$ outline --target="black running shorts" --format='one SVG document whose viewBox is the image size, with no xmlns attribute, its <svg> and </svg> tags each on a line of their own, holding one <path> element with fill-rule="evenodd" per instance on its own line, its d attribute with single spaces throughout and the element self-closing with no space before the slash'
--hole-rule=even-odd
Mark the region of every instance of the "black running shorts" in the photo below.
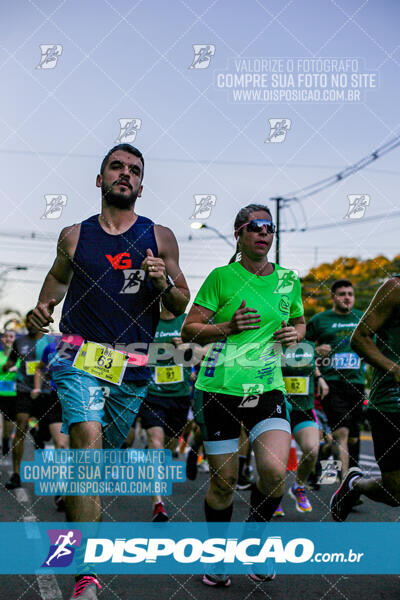
<svg viewBox="0 0 400 600">
<path fill-rule="evenodd" d="M 370 424 L 374 447 L 375 458 L 379 467 L 382 472 L 391 472 L 400 470 L 400 412 L 386 412 L 370 409 L 367 414 Z"/>
</svg>

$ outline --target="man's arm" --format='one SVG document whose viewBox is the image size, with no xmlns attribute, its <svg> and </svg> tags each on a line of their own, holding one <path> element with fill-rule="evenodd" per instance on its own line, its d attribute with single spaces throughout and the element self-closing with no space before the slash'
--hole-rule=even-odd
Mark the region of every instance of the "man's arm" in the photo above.
<svg viewBox="0 0 400 600">
<path fill-rule="evenodd" d="M 318 357 L 325 357 L 329 355 L 332 349 L 330 344 L 320 344 L 318 328 L 314 316 L 308 323 L 306 329 L 306 335 L 307 339 L 314 342 L 316 346 L 315 350 Z"/>
<path fill-rule="evenodd" d="M 45 369 L 46 365 L 43 361 L 44 360 L 40 360 L 39 363 L 36 368 L 34 375 L 34 388 L 31 392 L 31 396 L 34 400 L 35 399 L 40 395 L 41 389 L 41 385 L 43 374 L 43 370 Z"/>
<path fill-rule="evenodd" d="M 387 358 L 378 348 L 372 338 L 376 335 L 381 327 L 389 320 L 395 309 L 400 307 L 400 278 L 392 278 L 380 287 L 353 333 L 351 340 L 351 346 L 359 356 L 364 358 L 371 365 L 392 373 L 396 381 L 400 382 L 400 365 Z"/>
<path fill-rule="evenodd" d="M 179 266 L 179 251 L 177 242 L 174 234 L 169 228 L 159 225 L 155 225 L 154 230 L 159 252 L 159 258 L 151 257 L 153 261 L 148 261 L 149 257 L 143 262 L 142 266 L 147 272 L 150 278 L 154 277 L 154 285 L 161 291 L 168 287 L 167 274 L 173 279 L 175 285 L 162 298 L 163 303 L 166 308 L 176 316 L 183 314 L 190 298 L 190 292 L 184 276 Z M 164 265 L 164 270 L 161 263 L 158 265 L 158 270 L 154 275 L 148 268 L 153 262 L 161 259 Z"/>
<path fill-rule="evenodd" d="M 40 293 L 37 305 L 31 316 L 31 323 L 40 331 L 45 333 L 49 332 L 45 328 L 53 321 L 52 314 L 56 305 L 60 303 L 66 293 L 73 274 L 72 261 L 79 237 L 80 225 L 73 225 L 62 230 L 58 240 L 57 251 L 57 255 L 53 265 L 46 277 Z"/>
</svg>

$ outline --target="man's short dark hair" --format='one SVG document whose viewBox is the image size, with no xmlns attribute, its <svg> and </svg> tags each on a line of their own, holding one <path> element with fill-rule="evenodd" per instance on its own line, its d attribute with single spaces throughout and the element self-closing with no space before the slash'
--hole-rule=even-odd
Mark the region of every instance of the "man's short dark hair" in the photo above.
<svg viewBox="0 0 400 600">
<path fill-rule="evenodd" d="M 334 282 L 331 287 L 331 293 L 334 294 L 335 294 L 336 290 L 342 287 L 352 287 L 353 289 L 353 285 L 351 281 L 347 279 L 339 279 Z"/>
<path fill-rule="evenodd" d="M 111 154 L 119 150 L 127 152 L 137 157 L 141 160 L 142 164 L 142 178 L 143 180 L 144 168 L 144 159 L 142 153 L 135 147 L 127 143 L 123 143 L 115 146 L 107 153 L 103 160 L 101 164 L 100 170 L 100 174 L 103 174 L 106 165 Z"/>
</svg>

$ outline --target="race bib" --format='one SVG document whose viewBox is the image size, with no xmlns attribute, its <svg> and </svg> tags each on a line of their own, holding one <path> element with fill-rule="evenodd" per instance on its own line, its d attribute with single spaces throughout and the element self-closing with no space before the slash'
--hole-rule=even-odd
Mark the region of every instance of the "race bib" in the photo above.
<svg viewBox="0 0 400 600">
<path fill-rule="evenodd" d="M 284 381 L 287 393 L 290 395 L 308 395 L 309 391 L 309 377 L 301 377 L 287 376 L 289 377 L 284 377 Z"/>
<path fill-rule="evenodd" d="M 16 381 L 11 381 L 4 380 L 0 381 L 0 392 L 3 393 L 12 393 L 16 391 Z"/>
<path fill-rule="evenodd" d="M 344 369 L 360 369 L 360 358 L 357 354 L 349 352 L 350 353 L 338 353 L 333 355 L 332 360 L 332 365 L 335 369 L 339 370 Z"/>
<path fill-rule="evenodd" d="M 88 373 L 98 378 L 117 385 L 121 384 L 128 362 L 128 355 L 122 352 L 106 347 L 94 342 L 83 342 L 73 362 L 73 366 L 80 370 Z"/>
<path fill-rule="evenodd" d="M 36 360 L 37 361 L 28 361 L 25 363 L 26 367 L 26 375 L 29 376 L 33 376 L 35 373 L 36 369 L 39 364 L 40 361 Z"/>
<path fill-rule="evenodd" d="M 176 383 L 183 382 L 183 366 L 157 366 L 155 370 L 155 382 L 158 384 L 163 384 Z"/>
</svg>

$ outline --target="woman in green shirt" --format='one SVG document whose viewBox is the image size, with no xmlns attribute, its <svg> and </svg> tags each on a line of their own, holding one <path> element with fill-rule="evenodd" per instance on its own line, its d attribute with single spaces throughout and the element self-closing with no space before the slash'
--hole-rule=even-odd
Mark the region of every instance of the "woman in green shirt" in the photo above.
<svg viewBox="0 0 400 600">
<path fill-rule="evenodd" d="M 239 211 L 235 221 L 234 234 L 237 241 L 237 250 L 229 265 L 214 269 L 203 284 L 186 319 L 182 329 L 182 340 L 203 345 L 212 344 L 202 365 L 195 387 L 203 391 L 203 407 L 206 435 L 204 445 L 210 465 L 210 484 L 205 501 L 206 521 L 222 522 L 231 520 L 233 495 L 238 473 L 238 440 L 242 423 L 247 431 L 254 450 L 259 478 L 251 493 L 249 521 L 269 521 L 282 498 L 291 437 L 290 423 L 285 401 L 285 388 L 280 365 L 282 344 L 286 346 L 300 341 L 305 333 L 300 281 L 294 272 L 269 262 L 267 256 L 273 242 L 275 229 L 269 209 L 262 205 L 251 204 Z M 215 581 L 215 576 L 205 576 L 203 582 L 212 585 L 230 585 L 226 575 L 221 581 Z M 255 575 L 257 582 L 262 576 Z"/>
</svg>

